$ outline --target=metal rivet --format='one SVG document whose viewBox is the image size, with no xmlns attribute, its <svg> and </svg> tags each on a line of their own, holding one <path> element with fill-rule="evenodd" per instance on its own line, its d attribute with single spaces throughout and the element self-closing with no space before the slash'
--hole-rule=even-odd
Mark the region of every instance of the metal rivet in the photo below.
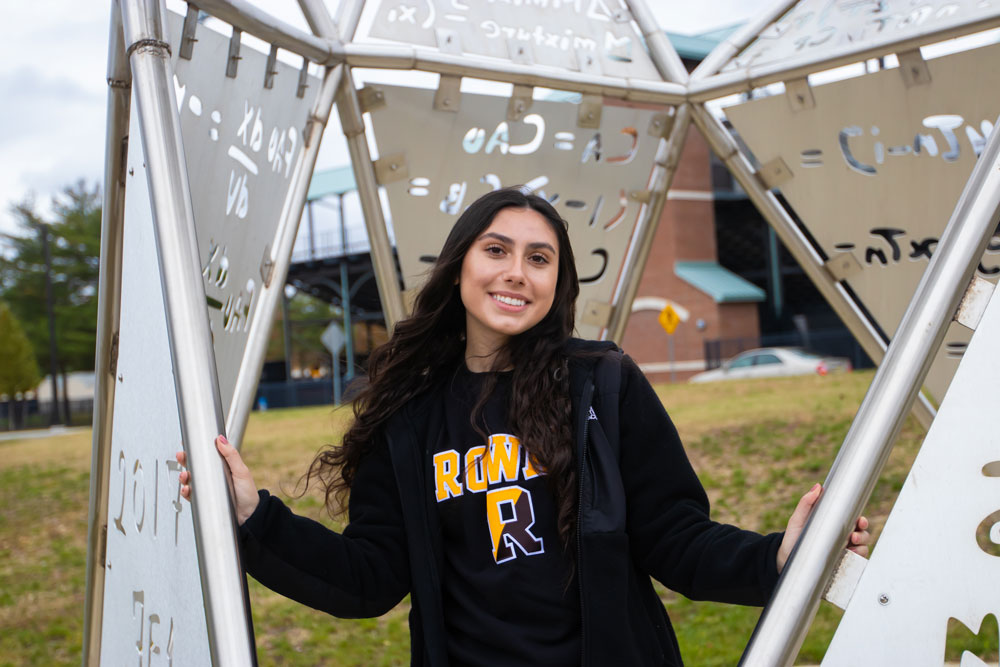
<svg viewBox="0 0 1000 667">
<path fill-rule="evenodd" d="M 888 596 L 888 595 L 884 594 L 884 593 L 879 596 L 878 600 L 880 604 L 884 606 L 889 604 L 890 600 Z"/>
</svg>

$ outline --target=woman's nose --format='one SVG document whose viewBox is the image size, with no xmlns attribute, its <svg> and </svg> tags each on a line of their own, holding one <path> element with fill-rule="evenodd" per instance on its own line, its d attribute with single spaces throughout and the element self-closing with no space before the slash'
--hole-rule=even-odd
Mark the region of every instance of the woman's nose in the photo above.
<svg viewBox="0 0 1000 667">
<path fill-rule="evenodd" d="M 524 284 L 524 275 L 519 261 L 514 260 L 509 263 L 504 272 L 503 277 L 504 281 L 519 284 Z"/>
</svg>

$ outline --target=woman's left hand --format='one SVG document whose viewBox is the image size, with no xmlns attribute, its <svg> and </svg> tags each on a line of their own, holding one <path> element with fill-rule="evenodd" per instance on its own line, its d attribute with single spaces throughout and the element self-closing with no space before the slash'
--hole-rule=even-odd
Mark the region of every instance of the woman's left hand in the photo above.
<svg viewBox="0 0 1000 667">
<path fill-rule="evenodd" d="M 789 519 L 785 533 L 777 554 L 777 570 L 781 572 L 794 546 L 797 542 L 811 512 L 822 492 L 822 485 L 817 483 L 802 497 Z M 867 530 L 869 523 L 866 517 L 862 516 L 857 519 L 854 529 L 849 536 L 845 547 L 862 556 L 867 556 L 869 550 L 870 534 Z"/>
</svg>

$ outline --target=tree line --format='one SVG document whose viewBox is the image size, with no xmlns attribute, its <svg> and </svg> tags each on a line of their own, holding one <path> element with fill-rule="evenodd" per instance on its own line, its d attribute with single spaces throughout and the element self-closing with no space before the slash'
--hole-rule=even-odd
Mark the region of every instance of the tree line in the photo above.
<svg viewBox="0 0 1000 667">
<path fill-rule="evenodd" d="M 25 393 L 38 388 L 43 375 L 51 373 L 53 365 L 65 388 L 68 373 L 94 370 L 101 230 L 101 196 L 99 187 L 78 181 L 53 198 L 49 212 L 42 212 L 30 196 L 10 207 L 18 228 L 12 234 L 0 234 L 0 333 L 0 424 L 6 411 L 8 429 L 26 426 Z M 303 292 L 298 292 L 288 303 L 292 352 L 298 364 L 309 368 L 329 361 L 329 353 L 320 341 L 320 334 L 329 322 L 343 317 L 338 309 Z M 48 236 L 55 343 L 50 345 L 46 276 L 47 266 L 42 234 Z M 266 361 L 283 360 L 285 355 L 282 326 L 272 326 Z M 59 407 L 63 424 L 70 422 L 70 405 L 64 391 Z M 49 351 L 55 347 L 54 363 Z"/>
<path fill-rule="evenodd" d="M 52 200 L 51 212 L 43 214 L 30 196 L 10 207 L 17 225 L 16 233 L 4 234 L 4 250 L 0 251 L 0 358 L 0 394 L 7 397 L 8 429 L 24 422 L 23 394 L 37 387 L 42 375 L 54 367 L 64 382 L 68 372 L 93 370 L 96 338 L 97 291 L 99 267 L 101 213 L 99 187 L 80 182 L 66 188 Z M 47 236 L 50 263 L 51 292 L 55 329 L 55 345 L 50 346 L 46 262 L 43 235 Z M 62 402 L 63 420 L 69 421 L 69 405 L 65 395 Z M 56 351 L 55 360 L 49 355 L 53 346 Z"/>
</svg>

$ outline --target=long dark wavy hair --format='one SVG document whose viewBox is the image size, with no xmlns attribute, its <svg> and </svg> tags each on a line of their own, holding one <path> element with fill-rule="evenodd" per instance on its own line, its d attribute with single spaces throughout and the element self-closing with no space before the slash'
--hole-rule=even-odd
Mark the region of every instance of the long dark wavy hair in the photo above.
<svg viewBox="0 0 1000 667">
<path fill-rule="evenodd" d="M 473 202 L 453 226 L 424 286 L 416 297 L 412 315 L 398 323 L 389 341 L 376 349 L 369 358 L 368 381 L 353 403 L 354 421 L 339 446 L 328 446 L 317 455 L 306 474 L 306 481 L 317 480 L 326 490 L 326 509 L 334 515 L 343 511 L 360 463 L 375 446 L 388 420 L 412 398 L 444 385 L 464 361 L 466 313 L 457 283 L 466 253 L 502 209 L 527 207 L 543 215 L 558 239 L 558 275 L 553 304 L 544 318 L 529 330 L 512 337 L 494 359 L 493 370 L 513 369 L 507 406 L 508 423 L 536 464 L 544 471 L 557 508 L 557 523 L 561 542 L 567 548 L 575 530 L 576 483 L 568 370 L 564 346 L 574 330 L 575 304 L 580 288 L 566 224 L 549 202 L 516 186 L 492 191 Z M 476 417 L 496 386 L 496 377 L 489 375 L 470 420 L 481 434 Z"/>
</svg>

